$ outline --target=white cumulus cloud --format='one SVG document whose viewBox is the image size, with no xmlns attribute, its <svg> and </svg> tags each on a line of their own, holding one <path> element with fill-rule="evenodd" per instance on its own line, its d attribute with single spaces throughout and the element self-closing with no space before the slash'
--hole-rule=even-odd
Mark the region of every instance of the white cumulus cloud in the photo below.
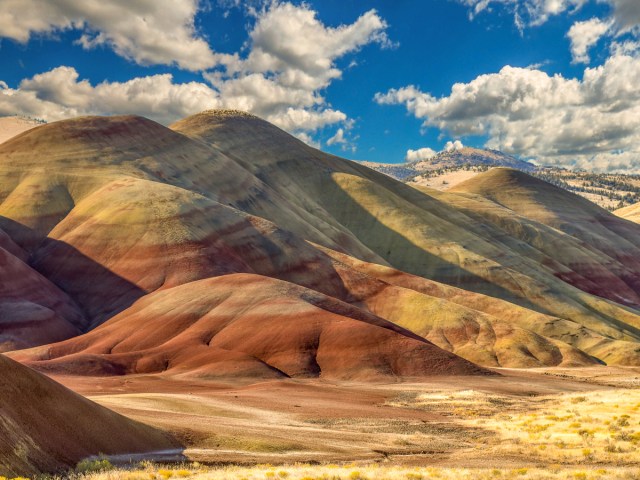
<svg viewBox="0 0 640 480">
<path fill-rule="evenodd" d="M 609 3 L 613 8 L 613 17 L 619 28 L 623 31 L 637 27 L 640 25 L 640 3 L 636 0 L 599 0 L 603 3 Z"/>
<path fill-rule="evenodd" d="M 610 13 L 605 14 L 606 18 L 595 18 L 585 21 L 579 21 L 574 23 L 567 35 L 570 39 L 573 58 L 575 63 L 589 63 L 588 49 L 604 37 L 608 37 L 612 43 L 611 47 L 617 48 L 614 38 L 624 34 L 628 34 L 637 39 L 640 34 L 640 0 L 593 0 L 598 3 L 610 6 Z M 566 14 L 570 15 L 579 11 L 589 0 L 458 0 L 458 2 L 469 7 L 470 18 L 490 10 L 493 5 L 511 12 L 514 18 L 514 22 L 521 32 L 525 26 L 534 27 L 546 23 L 550 17 Z"/>
<path fill-rule="evenodd" d="M 197 82 L 181 83 L 174 83 L 171 74 L 166 74 L 135 78 L 125 82 L 104 82 L 94 86 L 86 80 L 80 80 L 78 73 L 73 67 L 62 66 L 22 81 L 17 89 L 0 88 L 0 115 L 23 114 L 51 121 L 82 115 L 95 114 L 139 114 L 166 124 L 180 118 L 205 109 L 220 107 L 220 102 L 213 90 L 205 84 Z"/>
<path fill-rule="evenodd" d="M 187 70 L 201 70 L 212 67 L 217 63 L 216 56 L 206 41 L 195 29 L 194 21 L 198 8 L 198 0 L 81 0 L 0 0 L 0 36 L 25 43 L 34 35 L 50 34 L 65 30 L 76 30 L 81 33 L 77 43 L 87 49 L 103 46 L 111 47 L 117 54 L 141 64 L 175 64 Z"/>
<path fill-rule="evenodd" d="M 438 98 L 411 86 L 376 94 L 375 99 L 379 104 L 400 104 L 423 121 L 423 127 L 435 127 L 456 137 L 472 135 L 488 136 L 487 147 L 526 157 L 539 159 L 540 163 L 587 167 L 593 165 L 601 170 L 640 171 L 640 91 L 631 79 L 640 78 L 640 58 L 620 54 L 610 57 L 603 66 L 585 69 L 581 79 L 566 78 L 560 75 L 549 75 L 543 71 L 506 66 L 497 73 L 482 75 L 468 83 L 454 84 L 449 95 Z"/>
<path fill-rule="evenodd" d="M 250 35 L 252 48 L 248 59 L 232 67 L 237 70 L 266 73 L 275 71 L 281 84 L 294 88 L 313 90 L 325 87 L 333 79 L 341 77 L 341 71 L 335 67 L 335 60 L 368 44 L 374 42 L 387 46 L 390 42 L 385 32 L 387 24 L 374 10 L 370 10 L 360 16 L 354 23 L 333 28 L 325 26 L 317 17 L 316 12 L 306 5 L 296 6 L 289 3 L 276 3 L 262 13 Z"/>
<path fill-rule="evenodd" d="M 44 34 L 71 28 L 83 31 L 80 41 L 87 49 L 102 44 L 110 46 L 117 52 L 140 63 L 172 63 L 191 70 L 207 69 L 203 74 L 204 81 L 177 83 L 170 74 L 140 77 L 124 82 L 89 83 L 73 66 L 62 66 L 23 80 L 12 88 L 0 82 L 0 114 L 25 114 L 48 120 L 56 120 L 77 115 L 130 113 L 143 115 L 165 124 L 208 108 L 233 108 L 249 111 L 270 121 L 310 143 L 315 143 L 311 135 L 327 125 L 341 125 L 348 130 L 352 122 L 344 112 L 331 107 L 323 95 L 324 89 L 343 74 L 337 60 L 372 43 L 385 48 L 394 46 L 386 34 L 387 24 L 375 10 L 369 10 L 349 24 L 333 27 L 323 24 L 308 4 L 297 5 L 275 1 L 255 12 L 245 48 L 235 54 L 215 54 L 194 29 L 194 20 L 198 7 L 198 0 L 83 1 L 63 0 L 0 0 L 0 36 L 26 42 L 33 34 Z"/>
<path fill-rule="evenodd" d="M 570 29 L 567 35 L 571 43 L 571 51 L 574 63 L 583 63 L 588 64 L 590 60 L 588 52 L 590 48 L 598 42 L 602 37 L 608 33 L 612 25 L 610 21 L 603 21 L 597 18 L 574 23 Z"/>
<path fill-rule="evenodd" d="M 327 140 L 327 145 L 331 146 L 333 145 L 340 144 L 344 144 L 348 143 L 344 135 L 344 130 L 343 128 L 339 128 L 333 136 Z"/>
<path fill-rule="evenodd" d="M 464 146 L 460 140 L 457 140 L 453 141 L 449 141 L 445 144 L 444 151 L 449 152 L 460 150 L 461 150 L 465 147 Z"/>
<path fill-rule="evenodd" d="M 336 64 L 337 60 L 349 53 L 356 52 L 367 44 L 376 43 L 385 48 L 392 45 L 385 32 L 387 25 L 374 9 L 367 11 L 352 23 L 335 27 L 326 26 L 317 17 L 317 13 L 305 4 L 297 6 L 292 4 L 275 2 L 257 14 L 256 22 L 249 35 L 249 52 L 245 59 L 234 55 L 220 59 L 226 69 L 203 75 L 217 91 L 224 104 L 253 112 L 290 131 L 314 131 L 327 125 L 349 122 L 348 117 L 343 112 L 329 108 L 321 92 L 334 80 L 341 77 L 342 72 Z"/>
<path fill-rule="evenodd" d="M 415 150 L 410 149 L 406 151 L 405 161 L 409 162 L 422 161 L 427 160 L 436 156 L 438 152 L 428 147 L 424 147 L 419 149 Z"/>
</svg>

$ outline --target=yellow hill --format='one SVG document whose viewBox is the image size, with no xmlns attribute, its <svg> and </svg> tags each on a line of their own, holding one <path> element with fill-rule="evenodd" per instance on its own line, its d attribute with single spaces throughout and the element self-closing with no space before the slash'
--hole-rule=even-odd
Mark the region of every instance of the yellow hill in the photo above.
<svg viewBox="0 0 640 480">
<path fill-rule="evenodd" d="M 640 223 L 640 204 L 634 204 L 614 211 L 613 213 L 618 216 L 625 219 L 636 223 Z"/>
<path fill-rule="evenodd" d="M 247 274 L 281 280 L 357 308 L 359 312 L 394 322 L 435 343 L 439 347 L 478 363 L 494 366 L 534 366 L 587 364 L 595 362 L 640 365 L 640 333 L 638 261 L 626 258 L 635 255 L 640 228 L 527 175 L 501 169 L 481 174 L 448 193 L 408 186 L 357 163 L 319 152 L 257 117 L 232 111 L 212 111 L 189 117 L 167 128 L 141 117 L 85 117 L 38 127 L 0 145 L 0 225 L 29 256 L 31 266 L 66 292 L 82 309 L 87 331 L 133 309 L 145 296 L 199 284 L 193 282 L 236 274 Z M 197 289 L 203 303 L 210 300 L 206 289 Z M 606 252 L 603 244 L 609 238 L 614 249 Z"/>
</svg>

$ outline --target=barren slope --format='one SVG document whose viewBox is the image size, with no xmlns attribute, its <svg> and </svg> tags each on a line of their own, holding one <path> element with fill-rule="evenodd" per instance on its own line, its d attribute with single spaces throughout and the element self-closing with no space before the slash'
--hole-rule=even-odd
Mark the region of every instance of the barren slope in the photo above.
<svg viewBox="0 0 640 480">
<path fill-rule="evenodd" d="M 496 168 L 475 177 L 452 188 L 453 192 L 477 195 L 507 208 L 519 215 L 526 218 L 561 231 L 583 243 L 596 262 L 604 260 L 607 268 L 618 280 L 611 278 L 598 278 L 608 272 L 585 266 L 583 276 L 602 286 L 602 291 L 593 292 L 605 297 L 634 306 L 640 305 L 640 274 L 640 230 L 636 224 L 619 218 L 585 199 L 516 170 L 501 168 Z M 567 257 L 559 254 L 558 258 Z"/>
<path fill-rule="evenodd" d="M 252 206 L 251 212 L 277 220 L 283 219 L 311 238 L 340 249 L 342 244 L 368 258 L 383 261 L 338 227 L 321 223 L 317 229 L 305 220 L 310 214 L 284 199 L 234 161 L 206 146 L 141 117 L 86 117 L 46 125 L 25 133 L 0 146 L 0 223 L 13 239 L 30 254 L 30 264 L 50 278 L 76 299 L 87 313 L 90 325 L 97 325 L 149 291 L 217 274 L 238 271 L 253 271 L 295 279 L 316 268 L 313 249 L 270 224 L 228 206 Z M 299 280 L 306 285 L 316 284 L 327 293 L 335 293 L 335 285 L 321 274 L 319 279 Z"/>
<path fill-rule="evenodd" d="M 585 243 L 580 236 L 600 213 L 588 205 L 575 218 L 580 227 L 575 235 L 559 235 L 554 228 L 548 228 L 535 217 L 530 220 L 511 212 L 507 219 L 487 215 L 457 204 L 458 195 L 448 195 L 426 189 L 412 188 L 362 166 L 312 149 L 256 117 L 226 112 L 205 112 L 176 123 L 172 128 L 202 140 L 239 162 L 281 195 L 309 210 L 331 215 L 368 247 L 398 269 L 464 289 L 499 298 L 530 310 L 577 323 L 611 339 L 635 342 L 640 339 L 640 318 L 635 310 L 628 310 L 589 293 L 633 306 L 638 305 L 637 260 L 627 266 L 623 258 L 613 258 Z M 607 348 L 607 361 L 638 362 L 638 355 L 626 356 L 635 343 L 628 343 L 623 356 Z M 572 195 L 562 191 L 565 196 L 554 200 L 561 206 L 572 201 Z M 625 245 L 626 237 L 613 230 L 621 246 Z M 294 224 L 280 223 L 284 227 L 296 231 Z M 553 335 L 565 335 L 560 327 Z M 363 259 L 357 252 L 349 251 L 351 255 Z M 601 282 L 611 288 L 598 287 Z M 490 202 L 497 210 L 501 205 Z M 591 342 L 593 350 L 598 342 Z"/>
<path fill-rule="evenodd" d="M 14 477 L 66 469 L 85 457 L 92 455 L 142 452 L 176 447 L 175 442 L 158 430 L 128 419 L 88 400 L 46 377 L 5 357 L 0 354 L 0 412 L 0 476 Z"/>
<path fill-rule="evenodd" d="M 87 374 L 87 365 L 92 365 L 95 374 L 128 373 L 155 373 L 186 374 L 209 378 L 222 377 L 246 378 L 313 377 L 367 380 L 380 377 L 408 378 L 442 374 L 475 374 L 488 373 L 479 367 L 441 349 L 397 326 L 365 311 L 322 294 L 285 282 L 256 275 L 236 274 L 194 282 L 149 295 L 90 333 L 65 342 L 17 353 L 16 358 L 53 371 Z"/>
<path fill-rule="evenodd" d="M 82 312 L 72 299 L 48 280 L 26 264 L 27 254 L 13 242 L 5 232 L 0 229 L 0 352 L 58 341 L 78 335 L 86 322 Z"/>
<path fill-rule="evenodd" d="M 193 282 L 239 271 L 287 280 L 311 289 L 305 296 L 327 294 L 329 303 L 353 300 L 331 258 L 302 239 L 265 220 L 238 210 L 242 206 L 252 206 L 251 213 L 261 213 L 277 220 L 283 217 L 303 235 L 339 247 L 342 243 L 367 258 L 377 258 L 333 220 L 309 225 L 304 217 L 315 218 L 273 190 L 222 153 L 147 120 L 135 117 L 94 118 L 90 117 L 51 124 L 14 138 L 0 149 L 0 166 L 4 175 L 5 196 L 0 207 L 5 227 L 30 255 L 30 265 L 57 284 L 79 304 L 88 319 L 82 330 L 91 330 L 151 292 L 185 284 L 193 303 L 206 302 L 207 294 Z M 366 377 L 370 369 L 394 375 L 422 375 L 426 370 L 424 360 L 401 366 L 405 353 L 402 348 L 390 348 L 380 369 L 360 360 L 352 367 L 339 361 L 331 368 L 325 368 L 325 375 L 340 377 Z M 68 359 L 80 373 L 113 373 L 137 371 L 138 364 L 156 365 L 158 355 L 129 344 L 121 352 L 135 358 L 136 368 L 110 361 Z M 214 374 L 272 375 L 272 367 L 244 370 L 243 354 L 207 347 L 218 363 L 231 366 Z M 176 333 L 167 327 L 164 340 L 158 345 L 160 357 L 172 354 L 167 345 Z M 375 342 L 364 342 L 358 356 L 368 359 L 377 350 Z M 463 361 L 430 345 L 431 358 L 443 356 L 454 363 Z M 308 339 L 303 338 L 289 347 L 293 350 L 307 348 Z M 347 349 L 330 345 L 335 339 L 323 342 L 323 351 Z M 274 309 L 280 300 L 278 289 L 267 289 L 273 297 Z M 89 334 L 80 339 L 88 345 L 102 336 Z M 244 329 L 254 328 L 260 317 L 250 317 Z M 150 328 L 152 318 L 142 317 L 140 329 Z M 168 322 L 174 321 L 173 305 L 166 305 Z M 236 305 L 237 309 L 249 308 L 251 298 L 241 297 L 248 305 Z M 46 148 L 46 155 L 32 155 Z M 336 242 L 322 232 L 334 234 Z M 187 349 L 188 359 L 196 351 Z M 429 366 L 429 371 L 444 367 Z M 51 176 L 50 169 L 61 173 Z"/>
<path fill-rule="evenodd" d="M 0 143 L 1 143 L 19 134 L 42 124 L 44 122 L 18 116 L 5 116 L 0 118 Z"/>
<path fill-rule="evenodd" d="M 90 330 L 121 313 L 131 312 L 149 294 L 185 285 L 207 298 L 197 282 L 236 273 L 283 280 L 405 327 L 441 347 L 473 361 L 492 366 L 544 366 L 595 363 L 639 364 L 640 317 L 634 308 L 638 303 L 638 262 L 611 255 L 582 235 L 602 212 L 577 204 L 575 232 L 530 213 L 516 209 L 475 194 L 441 192 L 408 186 L 362 166 L 315 150 L 257 117 L 230 111 L 211 111 L 188 118 L 168 129 L 141 117 L 86 117 L 47 125 L 27 132 L 0 146 L 0 221 L 12 238 L 28 252 L 30 265 L 65 291 L 85 315 L 82 331 Z M 621 256 L 639 227 L 629 222 L 616 223 L 603 216 L 610 230 L 600 230 L 598 236 L 612 235 Z M 515 196 L 528 188 L 552 193 L 554 205 L 570 204 L 574 198 L 563 196 L 543 182 L 532 186 L 517 184 Z M 82 349 L 88 351 L 100 344 L 98 336 L 85 335 Z M 138 345 L 129 345 L 128 358 L 141 351 Z M 110 356 L 107 370 L 120 371 Z M 541 212 L 553 210 L 540 202 Z M 157 348 L 168 348 L 168 337 Z M 76 352 L 65 349 L 58 357 Z"/>
</svg>

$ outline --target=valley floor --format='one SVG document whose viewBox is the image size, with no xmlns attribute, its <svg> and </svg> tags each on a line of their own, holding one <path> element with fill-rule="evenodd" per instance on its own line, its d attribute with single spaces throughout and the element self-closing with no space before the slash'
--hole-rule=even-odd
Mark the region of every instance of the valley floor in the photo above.
<svg viewBox="0 0 640 480">
<path fill-rule="evenodd" d="M 436 471 L 443 478 L 478 478 L 500 474 L 529 476 L 543 471 L 559 479 L 568 472 L 578 478 L 638 478 L 640 461 L 640 368 L 597 367 L 585 369 L 498 370 L 500 377 L 435 377 L 423 383 L 363 384 L 317 380 L 268 381 L 244 386 L 183 379 L 144 376 L 95 378 L 60 376 L 54 378 L 99 403 L 132 418 L 172 432 L 186 445 L 183 451 L 157 452 L 144 458 L 164 462 L 198 462 L 202 465 L 217 465 L 219 469 L 192 467 L 164 471 L 166 475 L 182 475 L 200 478 L 321 478 L 326 472 L 329 478 L 426 478 Z M 229 476 L 228 468 L 248 467 Z M 254 467 L 259 464 L 280 465 L 276 467 Z M 133 472 L 120 472 L 134 479 Z M 126 456 L 111 461 L 129 461 Z M 146 469 L 160 469 L 147 463 Z M 99 478 L 126 478 L 113 476 Z"/>
<path fill-rule="evenodd" d="M 262 465 L 251 467 L 228 466 L 224 467 L 204 467 L 198 464 L 183 465 L 178 468 L 147 463 L 135 469 L 119 469 L 79 475 L 77 480 L 163 480 L 171 478 L 178 479 L 183 478 L 197 480 L 228 480 L 233 479 L 256 480 L 422 480 L 432 479 L 453 480 L 484 480 L 507 479 L 530 480 L 634 480 L 640 478 L 640 468 L 622 468 L 596 467 L 568 468 L 553 466 L 546 468 L 504 468 L 500 469 L 476 468 L 408 467 L 376 464 L 362 465 L 304 465 L 284 466 Z"/>
</svg>

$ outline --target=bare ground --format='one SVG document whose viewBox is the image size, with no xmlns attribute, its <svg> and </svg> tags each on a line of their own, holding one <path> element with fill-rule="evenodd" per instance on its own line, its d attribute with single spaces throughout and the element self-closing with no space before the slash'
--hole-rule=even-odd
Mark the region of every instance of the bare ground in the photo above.
<svg viewBox="0 0 640 480">
<path fill-rule="evenodd" d="M 586 448 L 577 428 L 562 457 L 552 458 L 542 450 L 556 437 L 538 435 L 537 419 L 570 417 L 554 416 L 568 405 L 568 412 L 576 399 L 625 397 L 626 392 L 634 393 L 640 381 L 640 368 L 593 367 L 580 369 L 499 370 L 500 377 L 435 377 L 420 383 L 363 384 L 315 380 L 283 380 L 234 385 L 196 380 L 153 376 L 95 377 L 60 376 L 55 379 L 101 404 L 127 416 L 172 432 L 185 446 L 185 450 L 167 459 L 198 461 L 202 463 L 248 465 L 264 463 L 277 464 L 305 463 L 382 462 L 401 465 L 478 468 L 487 466 L 487 448 L 492 449 L 490 468 L 545 468 L 549 463 L 572 464 L 589 461 L 595 465 L 618 465 L 622 456 L 582 455 Z M 636 399 L 632 397 L 626 401 L 632 408 Z M 638 418 L 631 418 L 632 426 L 638 423 Z"/>
</svg>

